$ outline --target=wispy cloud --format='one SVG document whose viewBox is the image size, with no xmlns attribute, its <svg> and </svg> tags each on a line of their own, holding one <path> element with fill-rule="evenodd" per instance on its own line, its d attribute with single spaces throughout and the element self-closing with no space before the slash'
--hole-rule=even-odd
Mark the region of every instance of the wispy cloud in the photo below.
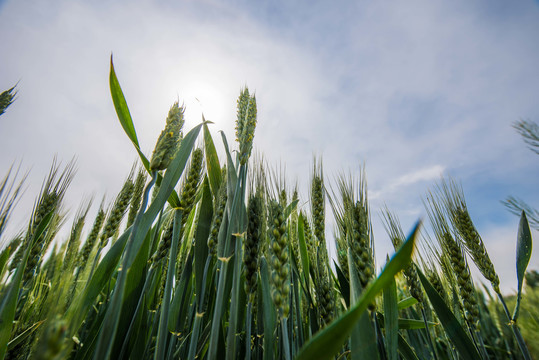
<svg viewBox="0 0 539 360">
<path fill-rule="evenodd" d="M 419 183 L 423 183 L 422 185 L 428 184 L 435 180 L 440 178 L 444 174 L 445 167 L 441 165 L 435 165 L 430 167 L 417 170 L 403 175 L 393 181 L 385 188 L 378 191 L 370 192 L 368 197 L 372 200 L 378 199 L 383 197 L 387 198 L 391 197 L 393 193 L 401 191 L 404 192 L 406 187 L 412 185 Z"/>
</svg>

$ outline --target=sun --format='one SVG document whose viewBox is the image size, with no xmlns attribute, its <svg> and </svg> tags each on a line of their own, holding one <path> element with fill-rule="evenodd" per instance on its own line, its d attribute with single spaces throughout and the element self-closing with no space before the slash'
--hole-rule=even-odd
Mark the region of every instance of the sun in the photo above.
<svg viewBox="0 0 539 360">
<path fill-rule="evenodd" d="M 185 83 L 183 87 L 185 92 L 181 96 L 184 102 L 186 108 L 185 112 L 187 119 L 193 119 L 197 121 L 202 119 L 202 114 L 205 119 L 217 124 L 222 123 L 224 121 L 223 117 L 228 113 L 230 107 L 227 103 L 226 89 L 220 86 L 215 82 L 196 79 Z"/>
</svg>

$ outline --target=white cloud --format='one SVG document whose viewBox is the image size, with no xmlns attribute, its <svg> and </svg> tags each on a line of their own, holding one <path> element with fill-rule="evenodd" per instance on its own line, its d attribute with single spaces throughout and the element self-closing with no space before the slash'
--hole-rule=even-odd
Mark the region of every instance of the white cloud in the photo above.
<svg viewBox="0 0 539 360">
<path fill-rule="evenodd" d="M 382 197 L 390 197 L 392 193 L 399 191 L 404 191 L 405 186 L 413 185 L 421 181 L 425 186 L 425 182 L 431 182 L 437 179 L 439 179 L 445 170 L 445 167 L 441 165 L 434 165 L 427 168 L 423 168 L 403 175 L 398 178 L 394 181 L 390 183 L 388 187 L 379 191 L 372 192 L 368 195 L 371 200 L 378 199 Z"/>
</svg>

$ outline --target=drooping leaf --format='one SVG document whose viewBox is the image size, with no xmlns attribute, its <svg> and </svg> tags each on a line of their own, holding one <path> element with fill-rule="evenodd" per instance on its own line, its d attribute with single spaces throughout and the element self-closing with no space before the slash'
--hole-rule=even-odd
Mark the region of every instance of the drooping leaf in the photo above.
<svg viewBox="0 0 539 360">
<path fill-rule="evenodd" d="M 115 109 L 120 123 L 126 134 L 132 142 L 140 156 L 143 163 L 147 169 L 149 166 L 149 162 L 141 151 L 137 136 L 130 112 L 124 95 L 116 75 L 113 63 L 113 59 L 111 54 L 109 82 L 111 94 Z"/>
<path fill-rule="evenodd" d="M 151 174 L 149 167 L 150 163 L 141 150 L 140 147 L 135 129 L 127 103 L 124 95 L 116 75 L 113 64 L 112 55 L 111 58 L 109 81 L 110 89 L 113 102 L 120 123 L 126 134 L 132 142 L 138 154 L 145 169 Z M 176 192 L 172 191 L 169 201 L 172 207 L 176 207 L 179 206 L 179 198 Z M 158 173 L 157 185 L 161 186 L 162 176 Z"/>
</svg>

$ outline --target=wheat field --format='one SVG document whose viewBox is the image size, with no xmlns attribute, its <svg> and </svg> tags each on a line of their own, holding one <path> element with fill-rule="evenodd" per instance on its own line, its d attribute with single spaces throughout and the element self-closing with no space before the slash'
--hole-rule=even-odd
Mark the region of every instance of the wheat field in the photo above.
<svg viewBox="0 0 539 360">
<path fill-rule="evenodd" d="M 308 199 L 300 199 L 299 190 L 271 180 L 271 167 L 251 157 L 257 122 L 256 98 L 244 87 L 237 101 L 236 141 L 231 144 L 223 133 L 218 142 L 210 134 L 208 121 L 184 130 L 183 107 L 176 102 L 171 107 L 153 153 L 147 157 L 141 150 L 125 99 L 111 61 L 110 90 L 118 118 L 141 160 L 126 177 L 123 187 L 113 201 L 100 203 L 97 213 L 90 212 L 92 200 L 82 202 L 71 225 L 65 223 L 63 199 L 75 174 L 73 162 L 63 166 L 54 162 L 28 216 L 28 226 L 11 238 L 3 233 L 25 180 L 9 168 L 0 185 L 0 256 L 0 359 L 457 359 L 532 359 L 539 351 L 539 328 L 537 272 L 526 272 L 533 244 L 526 214 L 522 212 L 515 243 L 518 293 L 506 299 L 500 291 L 498 275 L 468 210 L 462 187 L 452 178 L 444 178 L 425 191 L 424 203 L 429 217 L 408 230 L 401 227 L 398 216 L 387 208 L 382 211 L 386 234 L 396 249 L 383 265 L 375 261 L 375 241 L 364 168 L 357 178 L 341 176 L 335 184 L 327 183 L 321 159 L 313 160 Z M 471 275 L 470 266 L 477 266 L 488 286 L 478 287 Z M 2 93 L 2 114 L 13 100 L 14 88 Z M 329 243 L 333 241 L 338 253 L 334 259 L 328 252 Z M 218 158 L 216 144 L 225 148 L 225 158 Z M 325 229 L 330 216 L 334 219 L 336 229 Z M 62 239 L 60 229 L 71 226 L 68 237 Z"/>
</svg>

